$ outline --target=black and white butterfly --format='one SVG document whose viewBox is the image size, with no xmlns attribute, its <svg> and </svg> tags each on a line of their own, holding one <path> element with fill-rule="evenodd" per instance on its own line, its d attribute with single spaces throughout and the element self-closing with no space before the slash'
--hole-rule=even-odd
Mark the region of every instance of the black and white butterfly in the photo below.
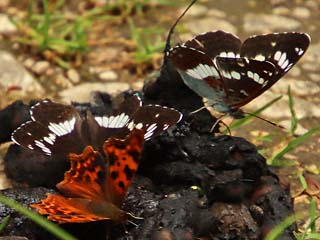
<svg viewBox="0 0 320 240">
<path fill-rule="evenodd" d="M 219 112 L 230 115 L 236 118 L 242 117 L 243 113 L 239 108 L 246 104 L 261 94 L 268 89 L 290 70 L 295 63 L 300 59 L 307 49 L 310 43 L 310 37 L 304 33 L 293 32 L 275 33 L 262 35 L 252 36 L 247 39 L 242 43 L 238 37 L 230 33 L 222 31 L 213 31 L 198 35 L 195 38 L 173 48 L 168 52 L 168 57 L 178 71 L 185 84 L 200 96 L 208 99 L 208 104 Z"/>
<path fill-rule="evenodd" d="M 152 137 L 160 134 L 181 120 L 182 114 L 177 110 L 157 105 L 143 105 L 139 96 L 133 95 L 125 100 L 120 104 L 119 108 L 108 114 L 98 115 L 94 115 L 88 111 L 83 115 L 79 114 L 76 108 L 70 105 L 66 105 L 46 100 L 39 102 L 30 109 L 31 120 L 23 124 L 13 132 L 12 137 L 13 142 L 26 148 L 40 152 L 49 155 L 65 155 L 69 153 L 81 153 L 86 145 L 91 145 L 99 150 L 103 144 L 109 137 L 113 137 L 123 139 L 134 129 L 141 129 L 144 133 L 145 140 L 149 140 Z"/>
</svg>

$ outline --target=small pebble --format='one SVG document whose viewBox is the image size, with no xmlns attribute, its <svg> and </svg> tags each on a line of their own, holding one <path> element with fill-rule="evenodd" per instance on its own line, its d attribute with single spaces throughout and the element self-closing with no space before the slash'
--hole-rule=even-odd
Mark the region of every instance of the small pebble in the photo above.
<svg viewBox="0 0 320 240">
<path fill-rule="evenodd" d="M 47 61 L 39 61 L 35 63 L 32 67 L 32 71 L 38 74 L 42 74 L 43 73 L 50 67 L 50 63 Z"/>
<path fill-rule="evenodd" d="M 78 72 L 74 69 L 69 69 L 67 72 L 67 76 L 70 80 L 71 82 L 75 84 L 80 82 L 80 76 Z"/>
<path fill-rule="evenodd" d="M 111 70 L 106 70 L 108 71 L 104 71 L 100 73 L 99 74 L 99 78 L 104 81 L 114 81 L 118 79 L 118 77 L 117 73 Z"/>
</svg>

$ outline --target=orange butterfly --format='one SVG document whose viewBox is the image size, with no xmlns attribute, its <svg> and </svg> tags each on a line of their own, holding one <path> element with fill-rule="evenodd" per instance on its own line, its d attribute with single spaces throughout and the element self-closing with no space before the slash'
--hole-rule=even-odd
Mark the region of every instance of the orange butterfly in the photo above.
<svg viewBox="0 0 320 240">
<path fill-rule="evenodd" d="M 47 198 L 36 204 L 30 206 L 36 208 L 40 214 L 48 215 L 48 219 L 61 223 L 79 223 L 109 219 L 118 222 L 125 222 L 128 213 L 120 209 L 130 185 L 137 170 L 144 141 L 144 132 L 135 128 L 124 140 L 113 138 L 109 138 L 104 142 L 103 147 L 104 156 L 99 152 L 94 150 L 92 146 L 87 146 L 81 154 L 70 153 L 68 157 L 71 163 L 71 169 L 64 174 L 64 180 L 56 185 L 58 189 L 63 195 L 52 194 L 48 194 Z"/>
</svg>

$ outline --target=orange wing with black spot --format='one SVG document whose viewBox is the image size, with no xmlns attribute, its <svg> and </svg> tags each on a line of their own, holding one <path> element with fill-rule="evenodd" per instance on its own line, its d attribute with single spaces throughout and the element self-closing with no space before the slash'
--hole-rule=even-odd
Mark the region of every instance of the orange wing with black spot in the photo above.
<svg viewBox="0 0 320 240">
<path fill-rule="evenodd" d="M 129 135 L 125 140 L 118 139 L 114 138 L 110 138 L 104 143 L 103 148 L 104 152 L 107 157 L 108 163 L 107 183 L 105 192 L 110 195 L 112 202 L 116 205 L 120 207 L 122 204 L 126 195 L 128 189 L 138 168 L 140 158 L 144 141 L 144 132 L 135 128 Z"/>
<path fill-rule="evenodd" d="M 71 167 L 69 171 L 65 173 L 64 180 L 56 185 L 63 195 L 53 194 L 48 194 L 47 198 L 41 201 L 40 203 L 31 205 L 31 207 L 36 208 L 40 214 L 48 215 L 48 219 L 62 223 L 78 223 L 110 219 L 121 222 L 126 218 L 126 213 L 112 203 L 110 199 L 106 198 L 105 191 L 106 173 L 105 161 L 101 156 L 99 152 L 93 150 L 92 146 L 87 146 L 81 155 L 74 154 L 70 154 L 69 158 L 71 162 Z"/>
</svg>

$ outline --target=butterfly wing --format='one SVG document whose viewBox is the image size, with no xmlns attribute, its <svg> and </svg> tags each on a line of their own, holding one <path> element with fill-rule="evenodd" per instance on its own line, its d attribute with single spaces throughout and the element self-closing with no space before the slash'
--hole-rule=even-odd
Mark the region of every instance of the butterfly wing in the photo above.
<svg viewBox="0 0 320 240">
<path fill-rule="evenodd" d="M 81 154 L 70 154 L 69 157 L 71 163 L 71 167 L 69 171 L 65 173 L 64 180 L 56 186 L 63 195 L 49 194 L 46 199 L 37 204 L 33 204 L 32 207 L 38 209 L 39 213 L 48 215 L 48 219 L 62 223 L 76 223 L 102 220 L 105 219 L 111 219 L 115 221 L 119 221 L 123 220 L 125 216 L 125 212 L 120 209 L 112 203 L 111 199 L 108 199 L 105 193 L 106 177 L 106 172 L 105 161 L 101 156 L 99 152 L 93 150 L 92 146 L 87 146 Z"/>
<path fill-rule="evenodd" d="M 104 152 L 107 157 L 108 162 L 107 183 L 106 187 L 105 192 L 115 205 L 120 207 L 122 205 L 124 198 L 136 172 L 138 168 L 144 140 L 143 136 L 143 132 L 140 130 L 134 129 L 128 136 L 126 139 L 109 138 L 104 144 L 103 147 Z"/>
<path fill-rule="evenodd" d="M 254 36 L 248 38 L 243 44 L 241 50 L 241 56 L 262 61 L 267 61 L 273 63 L 276 69 L 276 74 L 270 80 L 265 88 L 268 89 L 285 74 L 292 68 L 303 55 L 306 51 L 310 43 L 310 36 L 305 33 L 291 32 L 286 32 L 284 33 L 276 33 Z"/>
<path fill-rule="evenodd" d="M 205 53 L 196 49 L 184 46 L 177 46 L 170 50 L 169 54 L 169 58 L 175 67 L 178 71 L 185 84 L 192 90 L 202 97 L 210 99 L 220 99 L 224 97 L 224 85 L 219 72 L 216 66 L 211 58 Z"/>
<path fill-rule="evenodd" d="M 155 136 L 162 134 L 166 130 L 180 121 L 183 115 L 178 111 L 172 108 L 156 105 L 145 105 L 140 108 L 134 115 L 131 121 L 127 125 L 128 130 L 131 131 L 137 129 L 141 130 L 144 134 L 144 140 L 148 140 Z"/>
<path fill-rule="evenodd" d="M 273 80 L 275 74 L 276 74 L 274 65 L 272 63 L 265 61 L 260 61 L 251 59 L 243 58 L 229 58 L 217 57 L 216 61 L 220 72 L 225 84 L 226 88 L 227 96 L 225 100 L 228 105 L 236 109 L 244 105 L 268 89 L 268 83 Z"/>
<path fill-rule="evenodd" d="M 230 33 L 218 30 L 219 31 L 214 31 L 208 32 L 198 35 L 194 38 L 184 43 L 183 45 L 189 47 L 194 48 L 201 51 L 205 53 L 212 59 L 218 56 L 229 57 L 235 57 L 240 54 L 241 43 L 240 39 L 236 36 Z"/>
<path fill-rule="evenodd" d="M 30 113 L 32 120 L 23 124 L 12 133 L 12 141 L 23 147 L 43 153 L 47 155 L 58 154 L 64 155 L 70 152 L 81 152 L 85 143 L 81 134 L 82 120 L 77 111 L 71 106 L 60 104 L 46 100 L 38 103 L 31 108 Z"/>
<path fill-rule="evenodd" d="M 106 179 L 105 161 L 99 152 L 94 150 L 91 146 L 87 146 L 81 154 L 70 153 L 68 157 L 70 161 L 71 166 L 69 171 L 64 174 L 64 180 L 57 184 L 57 187 L 62 194 L 67 197 L 78 198 L 93 199 L 102 201 L 104 198 L 104 189 L 100 186 L 104 186 Z"/>
<path fill-rule="evenodd" d="M 61 223 L 81 223 L 100 220 L 109 219 L 108 217 L 98 216 L 90 211 L 90 206 L 91 201 L 87 199 L 71 198 L 67 198 L 60 195 L 54 194 L 48 194 L 46 199 L 41 200 L 41 202 L 36 204 L 32 204 L 31 207 L 37 209 L 40 214 L 44 215 L 48 215 L 47 219 Z"/>
<path fill-rule="evenodd" d="M 133 95 L 129 97 L 122 102 L 117 109 L 108 114 L 99 115 L 88 113 L 87 119 L 90 130 L 92 144 L 98 148 L 96 149 L 100 149 L 103 144 L 105 140 L 112 136 L 112 137 L 125 138 L 128 133 L 127 129 L 123 127 L 128 124 L 128 123 L 132 118 L 135 113 L 142 105 L 142 101 L 138 95 Z"/>
</svg>

